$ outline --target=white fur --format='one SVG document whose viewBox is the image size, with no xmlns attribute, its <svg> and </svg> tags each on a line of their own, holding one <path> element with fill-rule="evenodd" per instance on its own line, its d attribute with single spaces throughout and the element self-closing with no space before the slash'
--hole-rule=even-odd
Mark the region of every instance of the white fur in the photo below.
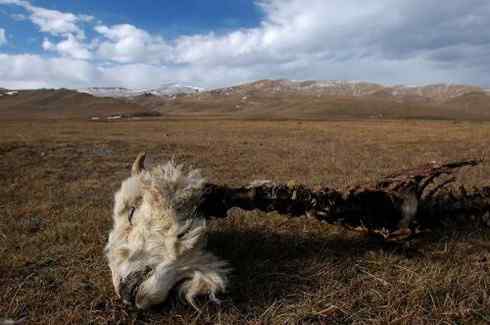
<svg viewBox="0 0 490 325">
<path fill-rule="evenodd" d="M 112 273 L 114 288 L 119 296 L 119 284 L 131 273 L 143 270 L 148 267 L 152 269 L 148 278 L 139 286 L 135 301 L 137 307 L 143 309 L 164 302 L 172 288 L 179 284 L 179 290 L 189 303 L 194 306 L 194 296 L 207 294 L 211 299 L 216 300 L 215 294 L 226 289 L 227 277 L 226 264 L 204 249 L 206 226 L 205 220 L 196 215 L 195 211 L 201 197 L 204 180 L 197 169 L 184 174 L 182 166 L 176 166 L 173 161 L 166 164 L 157 166 L 149 171 L 143 170 L 140 174 L 131 176 L 122 183 L 120 190 L 116 193 L 113 214 L 114 227 L 111 232 L 105 250 Z M 132 207 L 136 208 L 130 225 L 128 218 L 129 212 Z"/>
</svg>

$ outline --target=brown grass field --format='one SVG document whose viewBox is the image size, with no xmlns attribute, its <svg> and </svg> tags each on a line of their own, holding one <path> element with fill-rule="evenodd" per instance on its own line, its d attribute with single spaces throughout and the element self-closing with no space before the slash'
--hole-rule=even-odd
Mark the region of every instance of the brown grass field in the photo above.
<svg viewBox="0 0 490 325">
<path fill-rule="evenodd" d="M 129 172 L 130 165 L 138 152 L 145 149 L 155 163 L 171 158 L 202 169 L 209 181 L 237 185 L 257 179 L 331 186 L 342 188 L 371 181 L 390 172 L 428 162 L 487 157 L 490 152 L 490 122 L 411 121 L 298 121 L 162 120 L 148 121 L 91 122 L 83 121 L 0 121 L 0 318 L 18 319 L 26 315 L 28 324 L 441 324 L 490 324 L 490 230 L 454 225 L 427 235 L 409 246 L 382 243 L 336 226 L 326 225 L 305 217 L 289 219 L 280 215 L 234 211 L 228 219 L 210 222 L 209 249 L 229 262 L 234 270 L 228 292 L 222 296 L 223 304 L 218 306 L 200 300 L 201 313 L 175 299 L 152 311 L 140 312 L 128 309 L 115 297 L 103 250 L 111 224 L 112 195 Z M 459 181 L 469 185 L 490 184 L 490 166 L 488 162 L 479 167 L 461 174 Z"/>
</svg>

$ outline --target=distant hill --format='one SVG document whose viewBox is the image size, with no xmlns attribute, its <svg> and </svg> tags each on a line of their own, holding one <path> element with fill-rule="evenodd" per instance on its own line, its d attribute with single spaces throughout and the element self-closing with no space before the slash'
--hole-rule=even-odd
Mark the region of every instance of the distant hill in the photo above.
<svg viewBox="0 0 490 325">
<path fill-rule="evenodd" d="M 385 86 L 375 83 L 351 81 L 302 81 L 280 80 L 261 80 L 236 86 L 210 90 L 204 90 L 194 87 L 169 84 L 153 90 L 134 90 L 123 88 L 90 88 L 83 90 L 26 90 L 16 91 L 0 89 L 0 118 L 103 118 L 116 115 L 129 116 L 146 116 L 160 114 L 166 117 L 212 117 L 258 119 L 343 119 L 348 118 L 361 119 L 406 118 L 467 120 L 490 120 L 490 91 L 476 86 L 439 84 L 423 86 Z"/>
<path fill-rule="evenodd" d="M 191 94 L 169 97 L 138 98 L 136 102 L 169 116 L 220 116 L 242 118 L 314 119 L 375 118 L 409 118 L 471 120 L 490 120 L 490 96 L 487 90 L 475 86 L 438 84 L 419 87 L 411 86 L 383 86 L 379 84 L 364 82 L 334 81 L 301 81 L 279 80 L 263 80 L 236 86 L 212 90 Z"/>
<path fill-rule="evenodd" d="M 485 90 L 479 87 L 475 86 L 448 84 L 438 84 L 422 86 L 408 86 L 404 85 L 386 86 L 379 84 L 360 81 L 317 81 L 313 80 L 309 81 L 273 80 L 262 80 L 233 87 L 209 91 L 215 95 L 224 95 L 228 96 L 232 94 L 251 95 L 259 93 L 272 95 L 276 94 L 291 95 L 329 96 L 344 97 L 366 97 L 389 98 L 399 102 L 444 102 L 456 97 L 469 93 L 481 92 L 485 94 Z"/>
<path fill-rule="evenodd" d="M 89 118 L 94 116 L 105 117 L 116 115 L 129 114 L 141 114 L 149 111 L 140 105 L 111 98 L 98 98 L 87 94 L 83 94 L 76 91 L 64 89 L 53 90 L 47 89 L 39 89 L 41 90 L 0 91 L 0 118 L 7 119 L 24 119 L 51 118 L 55 119 L 64 118 Z"/>
</svg>

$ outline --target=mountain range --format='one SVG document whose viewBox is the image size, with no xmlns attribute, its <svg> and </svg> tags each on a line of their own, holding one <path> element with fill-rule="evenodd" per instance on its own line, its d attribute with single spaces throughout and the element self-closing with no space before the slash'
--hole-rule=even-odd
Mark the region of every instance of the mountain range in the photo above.
<svg viewBox="0 0 490 325">
<path fill-rule="evenodd" d="M 171 117 L 209 117 L 270 119 L 327 119 L 350 118 L 408 118 L 474 120 L 490 120 L 490 90 L 475 86 L 451 84 L 438 84 L 422 86 L 412 86 L 404 85 L 386 86 L 375 83 L 359 81 L 302 81 L 281 79 L 279 80 L 261 80 L 230 87 L 207 90 L 186 85 L 167 84 L 155 89 L 130 89 L 118 87 L 97 87 L 71 90 L 66 89 L 10 90 L 0 88 L 0 118 L 91 118 L 95 119 L 156 116 Z"/>
<path fill-rule="evenodd" d="M 262 80 L 231 87 L 208 90 L 202 88 L 177 84 L 169 84 L 153 89 L 131 89 L 119 87 L 97 87 L 78 89 L 79 92 L 86 93 L 99 97 L 128 98 L 142 96 L 164 96 L 187 95 L 202 93 L 209 93 L 213 95 L 221 95 L 240 94 L 245 95 L 257 92 L 262 92 L 271 94 L 296 95 L 334 96 L 349 97 L 363 97 L 367 96 L 390 97 L 399 101 L 442 102 L 471 93 L 490 94 L 490 89 L 485 89 L 478 86 L 474 86 L 455 84 L 434 84 L 422 86 L 411 86 L 405 85 L 385 86 L 380 84 L 361 81 L 321 81 L 311 80 L 303 81 L 279 79 L 280 80 Z"/>
<path fill-rule="evenodd" d="M 267 92 L 271 94 L 301 95 L 324 96 L 351 97 L 370 97 L 391 98 L 397 101 L 440 102 L 444 102 L 460 96 L 472 93 L 490 94 L 490 90 L 475 86 L 452 84 L 436 84 L 421 86 L 411 86 L 405 85 L 385 86 L 380 84 L 361 81 L 320 81 L 310 80 L 306 81 L 286 80 L 262 80 L 254 82 L 227 88 L 212 90 L 209 92 L 220 95 L 223 94 L 240 93 L 244 95 L 256 92 Z"/>
</svg>

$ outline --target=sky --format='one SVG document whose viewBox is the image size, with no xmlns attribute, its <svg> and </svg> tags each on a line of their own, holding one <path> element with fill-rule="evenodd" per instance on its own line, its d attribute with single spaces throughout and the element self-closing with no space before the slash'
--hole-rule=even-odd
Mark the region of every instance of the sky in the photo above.
<svg viewBox="0 0 490 325">
<path fill-rule="evenodd" d="M 261 79 L 330 80 L 359 80 L 390 84 L 464 83 L 490 87 L 490 0 L 211 0 L 111 1 L 89 0 L 0 0 L 0 88 L 72 88 L 121 86 L 131 88 L 155 88 L 167 83 L 177 83 L 207 88 L 223 87 Z"/>
</svg>

